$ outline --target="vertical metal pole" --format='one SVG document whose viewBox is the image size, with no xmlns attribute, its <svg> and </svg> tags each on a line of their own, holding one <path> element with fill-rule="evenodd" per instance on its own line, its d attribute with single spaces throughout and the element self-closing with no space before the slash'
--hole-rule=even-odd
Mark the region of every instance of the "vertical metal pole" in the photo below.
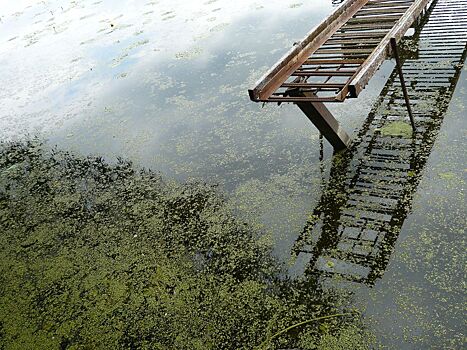
<svg viewBox="0 0 467 350">
<path fill-rule="evenodd" d="M 415 124 L 413 116 L 409 98 L 406 87 L 405 82 L 403 75 L 401 62 L 400 59 L 398 52 L 396 39 L 395 38 L 391 38 L 390 40 L 393 54 L 395 58 L 401 85 L 407 108 L 411 123 L 413 131 L 415 132 L 416 130 Z"/>
<path fill-rule="evenodd" d="M 320 149 L 320 153 L 319 160 L 321 163 L 324 159 L 324 148 L 323 135 L 320 131 L 319 135 Z"/>
</svg>

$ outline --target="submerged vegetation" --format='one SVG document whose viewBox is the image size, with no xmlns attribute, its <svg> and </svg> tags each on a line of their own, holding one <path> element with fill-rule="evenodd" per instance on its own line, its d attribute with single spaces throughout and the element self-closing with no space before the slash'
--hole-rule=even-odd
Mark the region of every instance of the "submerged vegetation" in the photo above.
<svg viewBox="0 0 467 350">
<path fill-rule="evenodd" d="M 411 125 L 405 122 L 401 121 L 394 121 L 383 126 L 380 130 L 381 135 L 384 136 L 390 136 L 407 138 L 411 138 L 413 133 Z"/>
<path fill-rule="evenodd" d="M 235 217 L 216 188 L 199 183 L 179 184 L 164 180 L 156 173 L 146 170 L 136 170 L 130 163 L 120 160 L 114 164 L 107 164 L 102 158 L 82 157 L 49 148 L 36 140 L 23 143 L 2 143 L 0 149 L 0 289 L 0 349 L 252 349 L 256 348 L 269 349 L 296 346 L 306 349 L 347 349 L 368 348 L 369 338 L 355 314 L 338 317 L 324 317 L 346 312 L 344 298 L 333 291 L 324 291 L 315 279 L 289 280 L 284 278 L 281 267 L 273 259 L 267 237 L 251 225 Z M 303 326 L 282 332 L 286 328 L 301 322 Z"/>
</svg>

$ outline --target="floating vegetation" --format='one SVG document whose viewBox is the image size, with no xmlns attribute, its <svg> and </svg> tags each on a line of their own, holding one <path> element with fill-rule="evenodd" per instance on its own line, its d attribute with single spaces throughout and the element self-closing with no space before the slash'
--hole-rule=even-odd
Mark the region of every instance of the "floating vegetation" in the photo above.
<svg viewBox="0 0 467 350">
<path fill-rule="evenodd" d="M 283 281 L 279 278 L 281 269 L 271 256 L 268 241 L 261 232 L 234 216 L 224 203 L 223 197 L 213 188 L 199 183 L 180 185 L 162 179 L 160 175 L 150 171 L 138 171 L 129 163 L 120 159 L 111 165 L 96 157 L 81 158 L 55 149 L 49 150 L 37 140 L 24 143 L 1 144 L 0 153 L 0 214 L 2 233 L 0 240 L 0 274 L 2 291 L 0 295 L 0 348 L 15 348 L 53 349 L 57 348 L 142 349 L 250 349 L 270 338 L 270 350 L 278 345 L 293 346 L 308 339 L 308 349 L 315 349 L 323 337 L 338 336 L 337 326 L 353 325 L 359 317 L 347 316 L 338 320 L 318 319 L 305 325 L 306 339 L 299 334 L 275 334 L 289 325 L 342 312 L 340 298 L 333 292 L 324 292 L 314 280 Z M 316 327 L 326 321 L 326 327 Z M 359 341 L 364 342 L 362 332 Z"/>
<path fill-rule="evenodd" d="M 441 179 L 446 180 L 452 180 L 456 178 L 456 174 L 452 172 L 446 172 L 444 173 L 440 173 L 438 174 Z"/>
<path fill-rule="evenodd" d="M 407 122 L 407 111 L 397 87 L 374 114 L 375 119 L 354 139 L 361 144 L 352 155 L 344 152 L 330 159 L 330 149 L 324 148 L 324 161 L 318 162 L 318 135 L 308 121 L 299 119 L 294 106 L 263 108 L 247 103 L 246 91 L 282 52 L 331 11 L 330 3 L 311 2 L 297 10 L 297 0 L 287 2 L 255 1 L 241 6 L 231 1 L 170 2 L 152 1 L 129 8 L 123 3 L 86 0 L 62 6 L 42 1 L 14 14 L 23 5 L 5 2 L 3 59 L 0 101 L 2 139 L 18 139 L 29 133 L 44 132 L 62 147 L 100 154 L 108 159 L 117 154 L 149 167 L 185 178 L 200 178 L 231 192 L 225 198 L 216 188 L 199 183 L 177 184 L 121 160 L 114 164 L 46 148 L 38 142 L 0 146 L 0 315 L 0 349 L 154 348 L 159 349 L 255 349 L 269 339 L 267 349 L 375 349 L 370 331 L 390 349 L 417 348 L 462 349 L 465 343 L 465 238 L 465 154 L 465 80 L 457 85 L 462 92 L 451 104 L 449 96 L 466 53 L 427 59 L 422 51 L 439 50 L 432 40 L 404 39 L 400 44 L 412 106 L 419 136 L 381 136 L 381 128 L 397 120 Z M 352 114 L 352 118 L 340 118 L 345 129 L 358 129 L 380 90 L 372 87 L 361 102 L 336 106 L 336 115 Z M 342 291 L 357 290 L 359 298 L 350 302 L 364 307 L 369 329 L 362 327 L 360 316 L 314 320 L 350 310 Z M 305 252 L 290 258 L 290 248 L 302 229 L 309 236 L 294 247 Z M 383 67 L 376 79 L 399 81 Z M 299 276 L 305 269 L 306 278 L 292 281 L 285 279 L 285 270 Z M 449 104 L 459 110 L 445 118 L 443 114 Z M 456 36 L 441 45 L 448 52 Z M 322 290 L 321 281 L 339 291 Z M 63 48 L 50 55 L 47 47 Z M 320 259 L 309 260 L 310 251 Z"/>
<path fill-rule="evenodd" d="M 145 39 L 147 40 L 143 40 L 135 42 L 130 45 L 124 49 L 123 50 L 119 57 L 115 58 L 112 62 L 111 67 L 116 67 L 120 65 L 130 54 L 133 50 L 149 43 L 149 40 Z"/>
<path fill-rule="evenodd" d="M 290 5 L 289 4 L 289 8 L 298 8 L 302 6 L 304 4 L 302 3 L 294 3 Z"/>
<path fill-rule="evenodd" d="M 230 25 L 229 23 L 221 23 L 215 26 L 210 29 L 210 32 L 220 32 L 222 31 Z"/>
<path fill-rule="evenodd" d="M 203 52 L 203 50 L 202 49 L 198 47 L 195 47 L 187 51 L 176 53 L 175 56 L 176 59 L 183 59 L 188 60 L 196 58 L 200 56 Z"/>
<path fill-rule="evenodd" d="M 388 123 L 383 126 L 380 130 L 381 135 L 384 136 L 390 136 L 407 138 L 411 138 L 413 133 L 411 125 L 405 122 L 401 121 L 393 121 L 395 122 Z"/>
</svg>

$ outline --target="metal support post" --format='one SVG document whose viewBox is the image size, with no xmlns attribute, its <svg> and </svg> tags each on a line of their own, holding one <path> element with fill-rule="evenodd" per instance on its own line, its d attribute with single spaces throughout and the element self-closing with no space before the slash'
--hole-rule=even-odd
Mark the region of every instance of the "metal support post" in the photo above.
<svg viewBox="0 0 467 350">
<path fill-rule="evenodd" d="M 413 116 L 409 98 L 405 83 L 405 80 L 403 76 L 402 66 L 398 52 L 396 39 L 391 37 L 390 41 L 392 49 L 393 54 L 396 61 L 396 64 L 399 76 L 402 89 L 411 123 L 413 131 L 415 132 L 416 130 L 415 124 Z"/>
<path fill-rule="evenodd" d="M 351 139 L 344 129 L 342 129 L 338 122 L 322 102 L 294 102 L 305 114 L 308 118 L 331 144 L 336 151 L 348 148 L 351 141 Z M 293 95 L 297 97 L 301 96 L 304 97 L 309 97 L 314 95 L 310 92 L 293 91 Z"/>
</svg>

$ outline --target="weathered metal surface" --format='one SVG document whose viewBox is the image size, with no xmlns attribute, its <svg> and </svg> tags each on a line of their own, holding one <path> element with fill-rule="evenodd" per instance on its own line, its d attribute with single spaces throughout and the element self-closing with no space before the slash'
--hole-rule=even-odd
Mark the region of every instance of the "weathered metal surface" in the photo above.
<svg viewBox="0 0 467 350">
<path fill-rule="evenodd" d="M 363 6 L 369 1 L 367 0 L 348 0 L 340 6 L 327 18 L 317 26 L 299 43 L 287 54 L 259 81 L 255 87 L 249 90 L 250 98 L 255 101 L 266 101 L 272 94 L 290 75 L 305 62 L 308 57 L 312 54 L 331 37 L 331 35 L 349 19 Z"/>
<path fill-rule="evenodd" d="M 318 129 L 324 137 L 328 140 L 335 150 L 339 150 L 346 149 L 349 145 L 351 141 L 349 136 L 322 102 L 316 102 L 304 101 L 302 102 L 296 102 L 297 105 L 308 118 Z M 296 92 L 301 95 L 294 97 L 309 98 L 313 97 L 312 93 Z"/>
<path fill-rule="evenodd" d="M 351 94 L 351 97 L 357 97 L 367 84 L 371 78 L 379 68 L 384 61 L 391 53 L 390 46 L 391 48 L 390 42 L 393 37 L 397 43 L 415 21 L 420 14 L 432 0 L 416 0 L 413 4 L 404 14 L 400 19 L 382 40 L 373 52 L 361 66 L 358 73 L 351 81 L 349 85 L 349 90 Z"/>
<path fill-rule="evenodd" d="M 312 91 L 315 96 L 309 101 L 336 102 L 342 102 L 348 97 L 357 97 L 384 60 L 390 53 L 390 39 L 393 37 L 399 40 L 431 0 L 347 0 L 319 25 L 314 29 L 286 55 L 249 91 L 250 97 L 253 101 L 272 102 L 303 102 L 303 97 L 297 100 L 298 96 L 290 93 L 290 89 L 303 89 L 307 92 Z M 300 86 L 290 86 L 295 77 L 301 77 Z"/>
</svg>

